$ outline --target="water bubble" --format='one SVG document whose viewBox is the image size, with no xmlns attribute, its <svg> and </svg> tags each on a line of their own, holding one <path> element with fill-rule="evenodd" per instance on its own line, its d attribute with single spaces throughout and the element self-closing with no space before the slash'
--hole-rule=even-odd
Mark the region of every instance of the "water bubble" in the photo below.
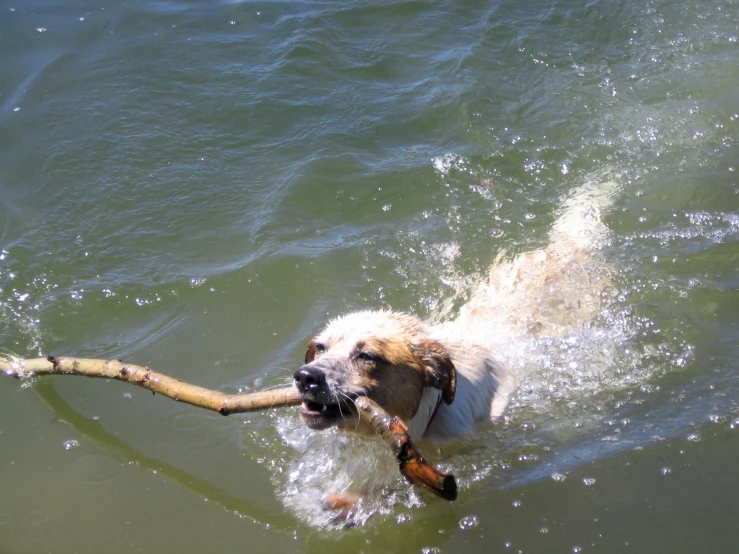
<svg viewBox="0 0 739 554">
<path fill-rule="evenodd" d="M 561 473 L 553 473 L 551 476 L 552 479 L 557 482 L 562 482 L 566 479 L 566 475 Z"/>
<path fill-rule="evenodd" d="M 687 436 L 687 440 L 693 442 L 697 442 L 701 440 L 701 439 L 700 435 L 696 433 L 693 433 Z"/>
<path fill-rule="evenodd" d="M 595 484 L 596 483 L 596 479 L 592 478 L 583 478 L 583 484 L 586 486 L 591 486 Z"/>
<path fill-rule="evenodd" d="M 572 552 L 575 554 L 580 554 L 582 551 L 582 547 L 577 545 L 572 547 Z"/>
<path fill-rule="evenodd" d="M 517 457 L 519 462 L 524 463 L 530 463 L 537 462 L 539 458 L 538 455 L 534 454 L 522 454 Z"/>
<path fill-rule="evenodd" d="M 422 554 L 437 554 L 441 552 L 441 549 L 437 547 L 424 547 L 420 550 Z"/>
<path fill-rule="evenodd" d="M 542 534 L 547 534 L 549 531 L 550 530 L 546 527 L 542 527 L 539 532 Z"/>
<path fill-rule="evenodd" d="M 515 508 L 517 508 L 521 507 L 521 503 L 522 504 L 520 500 L 515 500 L 512 502 L 512 506 Z"/>
<path fill-rule="evenodd" d="M 63 446 L 65 450 L 71 450 L 76 448 L 80 446 L 80 442 L 77 440 L 72 440 L 64 441 Z"/>
<path fill-rule="evenodd" d="M 477 526 L 479 522 L 477 516 L 472 515 L 464 517 L 460 520 L 458 525 L 460 529 L 464 530 L 471 529 Z"/>
<path fill-rule="evenodd" d="M 399 514 L 396 518 L 396 523 L 400 524 L 412 521 L 412 516 L 409 514 Z"/>
<path fill-rule="evenodd" d="M 662 467 L 661 470 L 662 475 L 668 475 L 672 473 L 672 469 L 669 467 Z"/>
</svg>

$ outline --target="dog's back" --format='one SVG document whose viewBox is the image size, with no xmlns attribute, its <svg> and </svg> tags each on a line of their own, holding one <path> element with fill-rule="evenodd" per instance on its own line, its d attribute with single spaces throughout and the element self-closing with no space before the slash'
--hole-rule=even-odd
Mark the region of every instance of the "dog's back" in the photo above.
<svg viewBox="0 0 739 554">
<path fill-rule="evenodd" d="M 521 254 L 511 260 L 505 260 L 505 253 L 501 253 L 489 272 L 487 279 L 478 285 L 456 319 L 440 326 L 445 332 L 491 349 L 522 334 L 533 334 L 539 336 L 560 336 L 593 319 L 600 309 L 602 291 L 609 280 L 610 270 L 592 257 L 607 243 L 610 232 L 602 220 L 603 213 L 612 202 L 617 190 L 616 184 L 611 181 L 601 183 L 590 183 L 578 188 L 563 202 L 550 234 L 550 243 L 545 248 Z"/>
<path fill-rule="evenodd" d="M 479 406 L 487 404 L 489 416 L 498 416 L 505 408 L 508 396 L 527 372 L 534 370 L 527 362 L 526 346 L 536 339 L 565 336 L 588 324 L 599 314 L 603 301 L 602 295 L 612 276 L 612 270 L 594 256 L 608 241 L 609 231 L 601 218 L 615 196 L 618 187 L 612 181 L 590 182 L 578 188 L 563 202 L 550 234 L 550 242 L 545 248 L 521 254 L 508 261 L 502 252 L 491 268 L 486 279 L 480 283 L 455 319 L 434 327 L 433 335 L 451 351 L 477 352 L 475 356 L 453 359 L 459 375 L 458 396 L 466 398 L 466 403 Z M 447 436 L 464 431 L 471 426 L 469 408 L 456 403 L 440 411 L 440 420 L 429 427 L 429 435 Z M 475 412 L 479 421 L 481 411 Z"/>
</svg>

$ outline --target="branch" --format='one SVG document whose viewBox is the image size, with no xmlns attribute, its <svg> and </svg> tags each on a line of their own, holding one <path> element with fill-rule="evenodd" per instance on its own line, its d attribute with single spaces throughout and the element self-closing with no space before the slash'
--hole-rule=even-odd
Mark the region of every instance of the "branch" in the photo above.
<svg viewBox="0 0 739 554">
<path fill-rule="evenodd" d="M 301 401 L 296 390 L 291 387 L 240 395 L 231 395 L 193 385 L 137 365 L 125 364 L 119 360 L 110 360 L 58 357 L 28 359 L 0 356 L 0 370 L 10 377 L 23 378 L 33 376 L 53 374 L 70 374 L 121 380 L 147 389 L 172 399 L 217 412 L 223 415 L 248 412 L 280 407 L 300 405 Z M 444 499 L 455 500 L 457 496 L 457 484 L 454 476 L 439 471 L 425 461 L 412 443 L 407 426 L 401 419 L 392 416 L 374 401 L 366 397 L 358 397 L 354 402 L 359 417 L 368 423 L 378 435 L 389 443 L 397 459 L 400 472 L 414 485 L 424 487 Z"/>
<path fill-rule="evenodd" d="M 0 357 L 0 370 L 8 376 L 19 378 L 51 374 L 70 374 L 121 380 L 147 389 L 172 399 L 217 412 L 225 416 L 230 414 L 256 411 L 273 408 L 299 405 L 301 401 L 296 390 L 291 387 L 241 395 L 227 394 L 187 383 L 141 366 L 126 364 L 118 360 L 105 360 L 50 356 L 46 358 L 28 359 Z"/>
<path fill-rule="evenodd" d="M 447 500 L 455 500 L 457 496 L 457 484 L 454 475 L 441 472 L 426 462 L 412 443 L 407 426 L 398 416 L 392 416 L 374 401 L 364 396 L 355 399 L 355 406 L 360 417 L 367 422 L 378 435 L 389 443 L 397 459 L 400 472 L 413 485 L 425 487 L 435 494 Z"/>
</svg>

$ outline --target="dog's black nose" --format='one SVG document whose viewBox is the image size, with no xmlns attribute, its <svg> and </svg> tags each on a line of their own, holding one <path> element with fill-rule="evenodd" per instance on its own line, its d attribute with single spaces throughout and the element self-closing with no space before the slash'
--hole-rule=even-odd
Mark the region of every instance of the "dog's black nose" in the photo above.
<svg viewBox="0 0 739 554">
<path fill-rule="evenodd" d="M 313 366 L 305 365 L 294 373 L 295 385 L 299 392 L 317 392 L 325 385 L 325 376 L 322 370 Z"/>
</svg>

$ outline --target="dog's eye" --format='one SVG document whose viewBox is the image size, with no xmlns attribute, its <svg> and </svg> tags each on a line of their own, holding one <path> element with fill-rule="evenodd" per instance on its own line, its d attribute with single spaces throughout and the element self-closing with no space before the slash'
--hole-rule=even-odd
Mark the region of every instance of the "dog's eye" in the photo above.
<svg viewBox="0 0 739 554">
<path fill-rule="evenodd" d="M 321 343 L 318 343 L 314 345 L 314 349 L 317 354 L 321 354 L 325 353 L 326 349 L 325 345 Z"/>
<path fill-rule="evenodd" d="M 356 359 L 361 360 L 365 362 L 375 362 L 376 358 L 370 354 L 366 352 L 361 352 L 356 355 Z"/>
</svg>

